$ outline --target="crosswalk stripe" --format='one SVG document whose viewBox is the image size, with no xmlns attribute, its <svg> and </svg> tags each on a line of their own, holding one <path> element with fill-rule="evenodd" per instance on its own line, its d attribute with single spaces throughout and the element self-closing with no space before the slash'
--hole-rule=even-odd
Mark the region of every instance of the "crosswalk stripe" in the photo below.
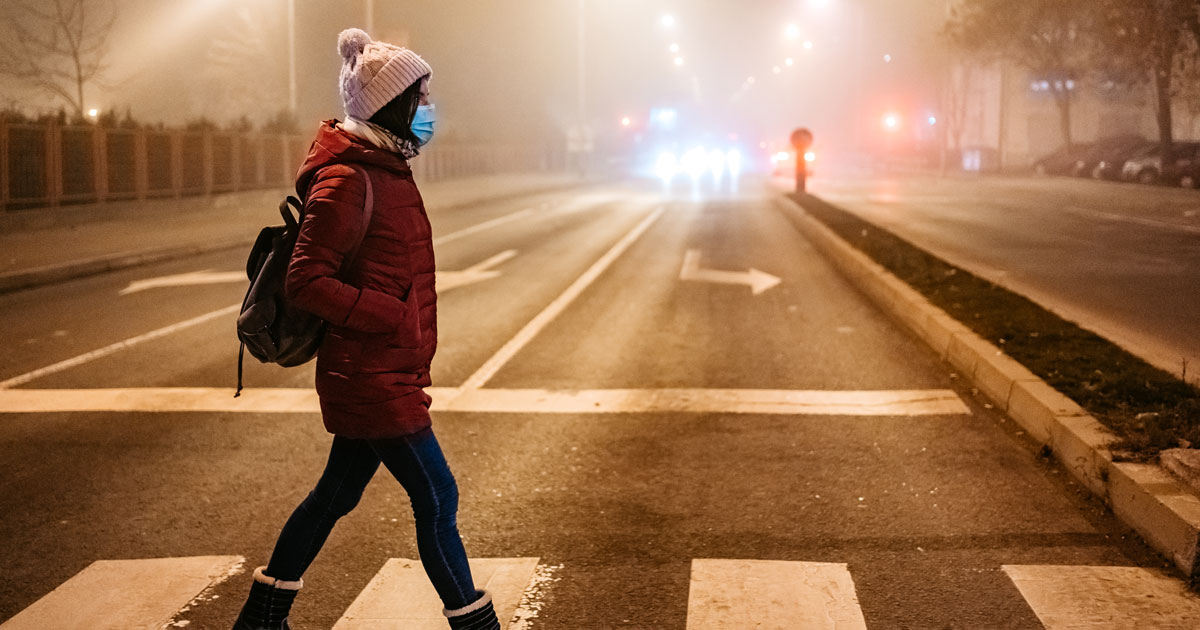
<svg viewBox="0 0 1200 630">
<path fill-rule="evenodd" d="M 970 411 L 953 390 L 839 391 L 807 390 L 707 389 L 669 388 L 665 389 L 559 390 L 529 389 L 490 389 L 466 390 L 432 387 L 425 390 L 433 399 L 432 410 L 483 413 L 710 413 L 869 416 L 969 415 Z M 159 388 L 65 389 L 0 389 L 0 413 L 107 412 L 319 413 L 319 403 L 315 391 L 308 388 L 254 388 L 245 390 L 240 398 L 233 398 L 232 388 Z"/>
<path fill-rule="evenodd" d="M 0 626 L 0 630 L 159 630 L 204 590 L 222 581 L 240 569 L 245 559 L 239 556 L 204 556 L 194 557 L 96 561 Z"/>
<path fill-rule="evenodd" d="M 334 626 L 334 630 L 445 630 L 446 620 L 442 613 L 443 605 L 418 560 L 392 559 L 387 562 L 355 600 Z M 492 593 L 494 606 L 503 628 L 507 628 L 538 565 L 539 558 L 478 558 L 469 560 L 476 588 L 486 589 Z"/>
<path fill-rule="evenodd" d="M 1135 567 L 1035 565 L 1004 565 L 1003 568 L 1047 630 L 1193 630 L 1200 627 L 1200 598 L 1190 592 L 1182 582 L 1155 570 Z"/>
<path fill-rule="evenodd" d="M 697 559 L 692 562 L 686 630 L 741 630 L 752 628 L 759 630 L 865 630 L 866 625 L 858 603 L 852 578 L 845 564 L 781 561 L 713 559 Z"/>
</svg>

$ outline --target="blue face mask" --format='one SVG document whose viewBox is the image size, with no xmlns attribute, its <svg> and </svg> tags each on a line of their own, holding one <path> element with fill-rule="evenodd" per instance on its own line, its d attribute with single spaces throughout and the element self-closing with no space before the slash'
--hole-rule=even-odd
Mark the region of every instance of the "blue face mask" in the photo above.
<svg viewBox="0 0 1200 630">
<path fill-rule="evenodd" d="M 423 105 L 418 107 L 411 126 L 411 130 L 418 140 L 419 145 L 423 146 L 429 142 L 434 135 L 434 131 L 436 119 L 434 105 Z"/>
</svg>

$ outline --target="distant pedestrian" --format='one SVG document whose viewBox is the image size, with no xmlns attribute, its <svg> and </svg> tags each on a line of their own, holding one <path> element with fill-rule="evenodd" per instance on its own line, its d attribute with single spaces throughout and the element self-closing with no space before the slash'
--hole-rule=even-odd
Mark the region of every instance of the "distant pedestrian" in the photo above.
<svg viewBox="0 0 1200 630">
<path fill-rule="evenodd" d="M 286 279 L 286 292 L 292 303 L 325 319 L 329 324 L 317 357 L 316 387 L 325 426 L 334 437 L 327 465 L 316 486 L 285 523 L 268 565 L 255 570 L 249 596 L 235 624 L 235 630 L 287 630 L 291 604 L 302 584 L 302 576 L 318 553 L 337 520 L 354 508 L 381 462 L 402 485 L 411 499 L 420 561 L 441 599 L 451 629 L 500 630 L 489 593 L 476 589 L 456 523 L 458 496 L 456 483 L 432 431 L 427 388 L 437 339 L 434 253 L 430 225 L 408 163 L 433 134 L 434 108 L 429 103 L 430 65 L 409 49 L 375 41 L 358 28 L 341 32 L 337 45 L 343 60 L 339 83 L 347 120 L 323 122 L 299 172 L 296 188 L 304 201 L 305 215 Z M 364 216 L 371 216 L 365 236 L 359 245 Z"/>
</svg>

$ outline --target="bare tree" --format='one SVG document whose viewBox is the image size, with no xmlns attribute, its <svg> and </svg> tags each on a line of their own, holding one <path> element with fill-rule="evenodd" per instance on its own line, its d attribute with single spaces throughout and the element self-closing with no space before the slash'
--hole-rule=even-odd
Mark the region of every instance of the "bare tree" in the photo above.
<svg viewBox="0 0 1200 630">
<path fill-rule="evenodd" d="M 196 101 L 202 115 L 216 119 L 235 119 L 246 114 L 271 115 L 288 107 L 288 96 L 286 50 L 277 43 L 287 39 L 287 26 L 276 2 L 243 2 L 227 16 L 222 33 L 212 40 L 205 55 L 203 65 L 193 88 L 198 91 Z"/>
<path fill-rule="evenodd" d="M 1072 108 L 1074 91 L 1088 75 L 1094 61 L 1097 48 L 1091 29 L 1094 7 L 1091 0 L 962 0 L 953 9 L 946 28 L 946 35 L 962 52 L 983 57 L 992 56 L 1005 58 L 1026 69 L 1038 79 L 1047 83 L 1059 110 L 1062 135 L 1067 146 L 1072 146 Z"/>
<path fill-rule="evenodd" d="M 1171 154 L 1174 139 L 1173 118 L 1173 102 L 1180 92 L 1180 80 L 1188 80 L 1189 63 L 1182 57 L 1195 49 L 1190 44 L 1189 20 L 1195 20 L 1196 6 L 1195 0 L 1103 0 L 1098 7 L 1097 33 L 1106 52 L 1100 59 L 1102 68 L 1114 81 L 1128 85 L 1150 82 L 1156 102 L 1156 115 L 1165 167 Z"/>
<path fill-rule="evenodd" d="M 109 46 L 109 38 L 117 16 L 115 6 L 108 0 L 14 0 L 0 14 L 0 24 L 6 32 L 0 38 L 0 73 L 25 82 L 30 86 L 59 97 L 82 118 L 85 110 L 85 88 L 99 80 L 106 68 L 105 59 Z"/>
</svg>

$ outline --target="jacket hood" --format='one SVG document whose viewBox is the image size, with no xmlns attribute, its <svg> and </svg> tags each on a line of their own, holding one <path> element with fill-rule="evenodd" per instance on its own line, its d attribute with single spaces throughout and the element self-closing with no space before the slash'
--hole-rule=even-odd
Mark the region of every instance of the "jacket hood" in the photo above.
<svg viewBox="0 0 1200 630">
<path fill-rule="evenodd" d="M 398 154 L 376 147 L 368 142 L 341 129 L 337 120 L 327 120 L 321 124 L 306 157 L 297 174 L 296 187 L 297 192 L 303 199 L 314 176 L 322 168 L 335 164 L 356 164 L 374 166 L 394 173 L 401 176 L 411 177 L 411 170 L 406 160 Z"/>
</svg>

